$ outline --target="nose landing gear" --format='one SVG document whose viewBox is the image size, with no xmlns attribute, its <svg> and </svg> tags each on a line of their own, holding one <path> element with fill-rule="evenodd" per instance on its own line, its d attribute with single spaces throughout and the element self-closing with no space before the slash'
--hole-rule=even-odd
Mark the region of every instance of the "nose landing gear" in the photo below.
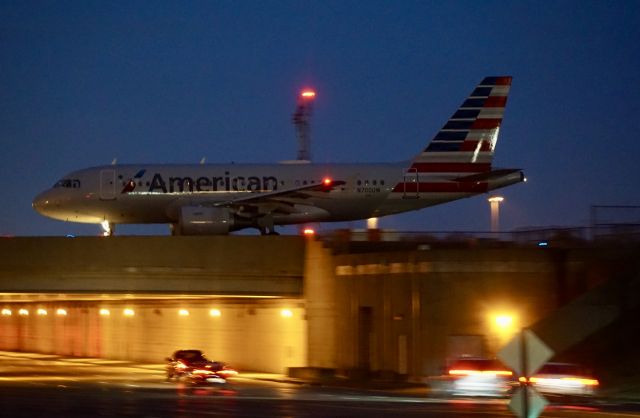
<svg viewBox="0 0 640 418">
<path fill-rule="evenodd" d="M 114 232 L 115 228 L 115 224 L 111 224 L 108 220 L 104 220 L 101 224 L 103 231 L 103 236 L 112 236 Z"/>
</svg>

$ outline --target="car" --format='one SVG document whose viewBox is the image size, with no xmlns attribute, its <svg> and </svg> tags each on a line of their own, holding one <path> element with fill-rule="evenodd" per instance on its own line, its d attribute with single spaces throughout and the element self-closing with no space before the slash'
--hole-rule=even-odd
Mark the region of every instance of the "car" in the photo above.
<svg viewBox="0 0 640 418">
<path fill-rule="evenodd" d="M 599 385 L 599 381 L 584 367 L 580 365 L 572 363 L 554 363 L 546 363 L 539 371 L 529 378 L 529 382 L 538 392 L 548 395 L 575 396 L 593 396 Z"/>
<path fill-rule="evenodd" d="M 510 395 L 514 386 L 513 372 L 507 368 L 497 359 L 474 357 L 462 357 L 451 364 L 446 370 L 445 375 L 429 379 L 429 384 L 434 395 L 471 396 L 494 397 L 506 397 Z"/>
<path fill-rule="evenodd" d="M 225 384 L 228 378 L 238 375 L 237 371 L 223 363 L 218 361 L 212 361 L 207 358 L 201 350 L 190 349 L 175 351 L 172 356 L 167 358 L 166 372 L 167 380 L 175 379 L 185 381 L 192 384 Z"/>
</svg>

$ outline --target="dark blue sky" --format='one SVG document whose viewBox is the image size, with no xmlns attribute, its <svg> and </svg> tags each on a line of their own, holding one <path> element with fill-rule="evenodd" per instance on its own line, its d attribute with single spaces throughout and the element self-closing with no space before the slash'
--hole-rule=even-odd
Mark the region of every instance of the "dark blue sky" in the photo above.
<svg viewBox="0 0 640 418">
<path fill-rule="evenodd" d="M 174 1 L 3 1 L 0 5 L 0 183 L 0 235 L 96 234 L 99 227 L 65 223 L 41 217 L 30 208 L 33 196 L 70 170 L 108 163 L 116 157 L 120 163 L 198 162 L 204 155 L 208 162 L 273 162 L 296 157 L 296 143 L 290 119 L 298 89 L 309 84 L 319 90 L 313 117 L 313 160 L 320 162 L 367 162 L 404 160 L 419 152 L 470 91 L 485 75 L 512 75 L 514 79 L 495 159 L 497 166 L 524 168 L 530 181 L 505 189 L 500 221 L 504 230 L 530 226 L 580 226 L 588 224 L 590 204 L 640 204 L 638 159 L 640 154 L 640 2 L 593 1 L 525 2 L 464 1 L 343 1 Z M 485 195 L 382 220 L 381 227 L 403 230 L 488 230 L 489 210 Z M 122 229 L 133 234 L 166 229 Z"/>
</svg>

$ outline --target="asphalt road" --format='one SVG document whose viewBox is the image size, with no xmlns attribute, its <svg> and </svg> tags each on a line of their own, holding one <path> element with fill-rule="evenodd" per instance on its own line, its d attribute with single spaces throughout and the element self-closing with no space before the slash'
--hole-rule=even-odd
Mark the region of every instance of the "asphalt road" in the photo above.
<svg viewBox="0 0 640 418">
<path fill-rule="evenodd" d="M 149 365 L 119 361 L 67 358 L 37 354 L 0 352 L 0 417 L 209 417 L 213 416 L 230 417 L 453 417 L 512 417 L 505 399 L 436 399 L 428 397 L 426 389 L 395 390 L 379 391 L 317 386 L 286 382 L 280 376 L 243 373 L 227 387 L 193 387 L 177 382 L 166 382 L 161 364 Z M 603 402 L 586 405 L 571 405 L 555 404 L 544 411 L 541 417 L 640 417 L 640 408 L 633 404 L 622 405 Z"/>
</svg>

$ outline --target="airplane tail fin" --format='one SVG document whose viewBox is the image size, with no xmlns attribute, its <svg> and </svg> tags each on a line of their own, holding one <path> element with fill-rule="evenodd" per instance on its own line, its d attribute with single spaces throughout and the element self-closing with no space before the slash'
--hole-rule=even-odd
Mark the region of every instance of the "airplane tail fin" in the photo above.
<svg viewBox="0 0 640 418">
<path fill-rule="evenodd" d="M 491 165 L 512 79 L 511 76 L 485 77 L 432 139 L 426 148 L 412 160 L 406 172 L 417 173 L 459 173 L 461 176 L 491 171 Z"/>
</svg>

